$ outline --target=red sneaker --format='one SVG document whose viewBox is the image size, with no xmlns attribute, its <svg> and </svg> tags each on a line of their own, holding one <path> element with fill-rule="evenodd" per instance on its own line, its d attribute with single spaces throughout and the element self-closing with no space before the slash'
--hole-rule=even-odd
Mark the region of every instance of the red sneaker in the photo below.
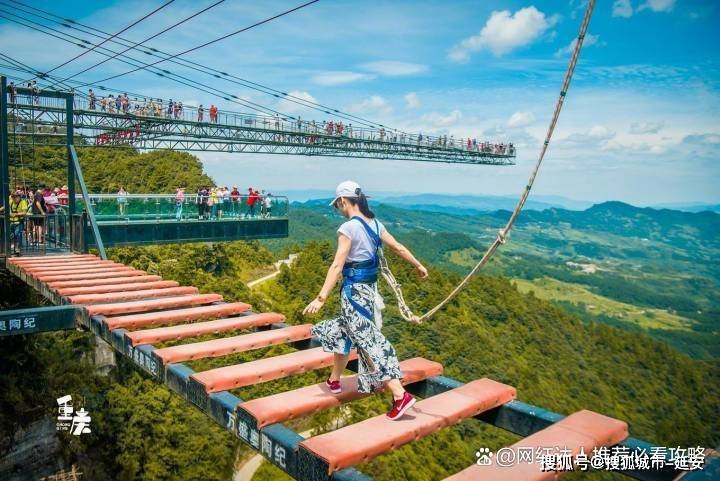
<svg viewBox="0 0 720 481">
<path fill-rule="evenodd" d="M 403 397 L 399 400 L 395 400 L 394 399 L 392 409 L 386 414 L 391 420 L 395 420 L 401 417 L 409 408 L 415 404 L 416 400 L 409 392 L 405 391 Z"/>
<path fill-rule="evenodd" d="M 328 378 L 325 383 L 332 393 L 336 394 L 341 393 L 342 389 L 339 380 L 335 381 L 330 381 Z"/>
</svg>

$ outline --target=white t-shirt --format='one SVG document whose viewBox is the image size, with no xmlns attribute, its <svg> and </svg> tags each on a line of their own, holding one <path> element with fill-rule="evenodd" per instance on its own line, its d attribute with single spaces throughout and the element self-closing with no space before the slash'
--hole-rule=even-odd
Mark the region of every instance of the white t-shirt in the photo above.
<svg viewBox="0 0 720 481">
<path fill-rule="evenodd" d="M 352 219 L 342 224 L 336 231 L 345 235 L 351 239 L 351 248 L 346 260 L 348 262 L 356 262 L 371 259 L 375 251 L 375 245 L 361 222 L 355 219 Z M 375 219 L 370 219 L 369 223 L 366 221 L 371 229 L 376 232 L 375 223 Z M 379 229 L 378 233 L 381 237 L 385 228 L 381 222 L 377 221 Z"/>
</svg>

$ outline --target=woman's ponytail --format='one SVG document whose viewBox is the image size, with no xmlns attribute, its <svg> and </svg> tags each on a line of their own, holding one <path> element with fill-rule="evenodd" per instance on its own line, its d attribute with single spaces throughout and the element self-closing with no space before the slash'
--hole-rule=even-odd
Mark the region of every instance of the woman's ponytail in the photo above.
<svg viewBox="0 0 720 481">
<path fill-rule="evenodd" d="M 355 192 L 357 196 L 357 204 L 362 214 L 366 217 L 371 219 L 375 219 L 375 215 L 370 209 L 368 203 L 367 198 L 360 188 L 357 188 Z"/>
</svg>

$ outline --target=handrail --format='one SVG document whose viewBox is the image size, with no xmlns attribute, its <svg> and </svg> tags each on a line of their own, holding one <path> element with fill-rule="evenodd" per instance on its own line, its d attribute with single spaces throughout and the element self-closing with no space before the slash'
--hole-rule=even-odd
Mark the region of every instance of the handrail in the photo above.
<svg viewBox="0 0 720 481">
<path fill-rule="evenodd" d="M 75 147 L 71 143 L 69 146 L 70 158 L 73 163 L 75 172 L 85 203 L 85 208 L 88 215 L 98 249 L 101 258 L 107 261 L 107 256 L 92 206 L 85 182 L 83 177 L 81 168 Z"/>
</svg>

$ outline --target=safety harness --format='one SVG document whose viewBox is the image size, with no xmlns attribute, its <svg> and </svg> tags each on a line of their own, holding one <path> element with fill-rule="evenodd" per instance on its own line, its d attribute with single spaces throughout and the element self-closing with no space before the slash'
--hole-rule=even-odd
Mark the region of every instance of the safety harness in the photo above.
<svg viewBox="0 0 720 481">
<path fill-rule="evenodd" d="M 378 233 L 372 230 L 368 224 L 360 216 L 353 216 L 351 220 L 357 220 L 362 224 L 375 247 L 372 258 L 365 261 L 350 263 L 345 263 L 342 272 L 343 277 L 342 290 L 353 308 L 363 316 L 373 322 L 373 315 L 366 308 L 355 301 L 352 297 L 352 285 L 356 283 L 373 283 L 378 280 L 379 266 L 379 250 L 381 255 L 382 241 Z M 379 233 L 379 226 L 377 220 L 374 220 L 376 229 Z"/>
</svg>

